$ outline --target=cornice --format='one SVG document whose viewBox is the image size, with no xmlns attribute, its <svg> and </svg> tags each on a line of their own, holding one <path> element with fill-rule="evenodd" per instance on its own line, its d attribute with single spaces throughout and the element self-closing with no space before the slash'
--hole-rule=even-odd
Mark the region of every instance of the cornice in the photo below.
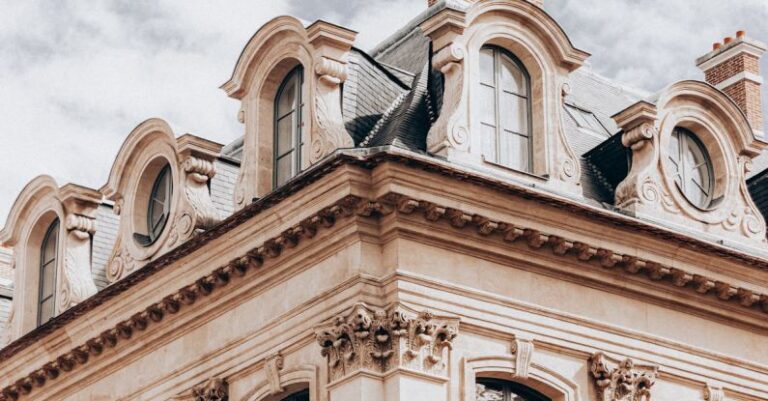
<svg viewBox="0 0 768 401">
<path fill-rule="evenodd" d="M 760 294 L 744 288 L 648 260 L 629 255 L 507 222 L 492 220 L 479 215 L 394 193 L 389 193 L 377 199 L 365 199 L 351 195 L 340 199 L 258 246 L 198 279 L 193 284 L 182 287 L 122 321 L 45 364 L 0 391 L 0 401 L 16 400 L 62 375 L 100 355 L 108 348 L 114 348 L 132 339 L 135 334 L 163 321 L 166 316 L 173 315 L 193 306 L 198 299 L 205 297 L 262 266 L 266 260 L 278 258 L 302 241 L 313 238 L 319 230 L 333 227 L 339 219 L 352 216 L 377 217 L 398 213 L 409 215 L 420 213 L 424 219 L 432 223 L 447 222 L 453 229 L 460 230 L 471 227 L 482 237 L 494 236 L 507 243 L 524 242 L 532 249 L 551 252 L 556 255 L 585 263 L 596 262 L 606 269 L 619 268 L 650 281 L 671 285 L 701 296 L 715 294 L 719 301 L 736 303 L 746 309 L 758 310 L 768 315 L 768 294 Z M 3 350 L 3 355 L 5 359 L 14 354 Z"/>
</svg>

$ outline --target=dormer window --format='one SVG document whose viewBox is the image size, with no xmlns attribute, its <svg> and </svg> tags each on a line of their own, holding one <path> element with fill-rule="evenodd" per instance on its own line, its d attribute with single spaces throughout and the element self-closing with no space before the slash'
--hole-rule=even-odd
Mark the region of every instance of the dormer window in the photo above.
<svg viewBox="0 0 768 401">
<path fill-rule="evenodd" d="M 706 209 L 711 206 L 714 183 L 713 165 L 704 145 L 692 132 L 684 128 L 676 127 L 673 132 L 670 143 L 669 159 L 673 168 L 673 178 L 680 191 L 690 203 L 699 208 Z"/>
<path fill-rule="evenodd" d="M 298 173 L 301 169 L 302 128 L 303 122 L 301 113 L 303 104 L 302 98 L 303 68 L 299 65 L 289 73 L 279 88 L 275 101 L 274 126 L 274 171 L 273 182 L 275 187 L 282 185 Z"/>
<path fill-rule="evenodd" d="M 532 171 L 531 110 L 530 99 L 530 80 L 527 72 L 520 61 L 506 50 L 493 46 L 484 46 L 480 52 L 480 82 L 479 93 L 480 97 L 479 116 L 482 128 L 483 156 L 485 160 L 494 163 L 517 170 L 528 172 Z"/>
<path fill-rule="evenodd" d="M 166 165 L 159 173 L 154 183 L 150 197 L 147 216 L 148 217 L 149 239 L 150 243 L 154 242 L 161 234 L 166 224 L 170 214 L 170 210 L 173 188 L 170 166 Z"/>
<path fill-rule="evenodd" d="M 37 322 L 38 326 L 44 324 L 54 316 L 55 312 L 55 290 L 57 263 L 58 242 L 59 220 L 57 219 L 51 223 L 46 232 L 41 246 L 40 253 L 39 279 L 38 314 Z"/>
</svg>

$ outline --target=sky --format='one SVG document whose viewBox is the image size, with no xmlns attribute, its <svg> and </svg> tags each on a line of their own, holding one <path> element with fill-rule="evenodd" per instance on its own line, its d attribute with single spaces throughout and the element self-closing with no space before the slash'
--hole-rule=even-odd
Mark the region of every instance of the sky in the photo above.
<svg viewBox="0 0 768 401">
<path fill-rule="evenodd" d="M 43 173 L 53 176 L 60 185 L 72 182 L 98 189 L 105 183 L 114 159 L 126 136 L 142 121 L 156 116 L 165 119 L 174 127 L 176 135 L 191 133 L 225 144 L 243 135 L 243 126 L 236 121 L 238 103 L 218 88 L 228 79 L 243 47 L 259 27 L 278 15 L 293 15 L 307 21 L 322 19 L 359 31 L 356 46 L 367 51 L 426 8 L 426 0 L 231 0 L 223 3 L 200 0 L 161 1 L 135 0 L 89 2 L 85 1 L 0 0 L 0 193 L 0 228 L 3 224 L 17 195 L 30 180 Z M 768 43 L 768 0 L 545 0 L 545 10 L 559 22 L 576 46 L 593 54 L 586 67 L 599 74 L 648 91 L 656 91 L 677 80 L 703 77 L 693 61 L 710 50 L 713 43 L 744 28 L 749 36 Z M 768 55 L 761 62 L 763 77 L 768 73 Z M 768 106 L 768 87 L 763 92 Z"/>
</svg>

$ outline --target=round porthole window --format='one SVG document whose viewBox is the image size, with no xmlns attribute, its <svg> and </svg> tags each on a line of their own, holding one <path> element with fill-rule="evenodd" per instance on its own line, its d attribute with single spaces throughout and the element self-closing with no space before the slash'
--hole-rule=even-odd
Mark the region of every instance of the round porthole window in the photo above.
<svg viewBox="0 0 768 401">
<path fill-rule="evenodd" d="M 147 198 L 145 206 L 146 220 L 142 226 L 145 224 L 146 230 L 139 230 L 144 232 L 134 233 L 134 238 L 139 245 L 144 246 L 148 246 L 152 244 L 159 238 L 163 231 L 170 216 L 173 187 L 172 172 L 170 166 L 167 164 L 161 168 L 155 178 Z"/>
<path fill-rule="evenodd" d="M 673 179 L 679 190 L 691 204 L 701 209 L 708 209 L 712 204 L 714 185 L 714 173 L 711 159 L 703 143 L 698 139 L 694 133 L 684 128 L 676 127 L 672 134 L 669 152 L 669 160 L 672 166 Z"/>
</svg>

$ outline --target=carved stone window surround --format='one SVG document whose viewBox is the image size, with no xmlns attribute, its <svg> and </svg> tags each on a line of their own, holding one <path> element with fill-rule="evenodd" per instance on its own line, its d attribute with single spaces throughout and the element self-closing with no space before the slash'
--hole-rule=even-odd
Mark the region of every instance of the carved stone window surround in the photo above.
<svg viewBox="0 0 768 401">
<path fill-rule="evenodd" d="M 446 96 L 440 116 L 429 132 L 427 147 L 430 152 L 442 155 L 453 161 L 484 165 L 506 174 L 518 175 L 524 180 L 533 178 L 561 191 L 580 194 L 580 166 L 577 157 L 568 144 L 564 133 L 562 109 L 563 95 L 567 90 L 567 75 L 584 61 L 588 54 L 571 47 L 561 28 L 536 6 L 523 2 L 489 1 L 475 3 L 466 11 L 445 9 L 422 24 L 422 29 L 433 41 L 433 67 L 445 75 Z M 480 49 L 486 45 L 494 45 L 507 50 L 521 60 L 531 78 L 532 120 L 531 134 L 532 142 L 532 176 L 522 172 L 501 168 L 497 164 L 485 162 L 482 153 L 482 137 L 479 119 L 475 116 L 479 99 L 477 94 Z"/>
<path fill-rule="evenodd" d="M 38 302 L 40 271 L 40 250 L 45 234 L 53 221 L 59 219 L 54 290 L 55 306 L 54 316 L 61 313 L 96 293 L 96 287 L 91 274 L 91 236 L 95 231 L 96 210 L 101 202 L 101 194 L 94 190 L 69 183 L 61 187 L 50 176 L 39 176 L 31 181 L 20 194 L 12 207 L 5 227 L 0 233 L 0 242 L 14 250 L 15 279 L 14 309 L 10 330 L 10 338 L 14 339 L 37 327 Z"/>
<path fill-rule="evenodd" d="M 313 365 L 304 364 L 295 366 L 286 366 L 280 370 L 279 379 L 279 385 L 285 391 L 279 392 L 274 391 L 275 385 L 268 380 L 257 385 L 236 401 L 257 401 L 272 400 L 272 398 L 280 399 L 282 397 L 304 389 L 308 389 L 310 401 L 317 401 L 321 398 L 320 393 L 319 369 Z"/>
<path fill-rule="evenodd" d="M 494 378 L 516 382 L 531 388 L 543 394 L 553 401 L 581 401 L 578 384 L 560 374 L 555 370 L 534 362 L 530 364 L 528 375 L 525 379 L 517 376 L 517 355 L 511 355 L 496 355 L 466 356 L 461 362 L 461 384 L 460 391 L 462 401 L 476 401 L 475 384 L 478 377 Z"/>
<path fill-rule="evenodd" d="M 355 146 L 344 126 L 341 111 L 341 84 L 347 79 L 347 62 L 356 32 L 320 20 L 306 27 L 298 20 L 292 17 L 283 16 L 274 19 L 263 26 L 247 44 L 229 81 L 222 86 L 229 96 L 242 101 L 238 118 L 245 126 L 243 159 L 235 191 L 235 208 L 240 209 L 258 197 L 262 197 L 273 190 L 273 125 L 274 101 L 279 87 L 289 71 L 299 65 L 303 66 L 304 78 L 302 93 L 304 105 L 301 111 L 303 119 L 301 159 L 303 170 L 319 161 L 337 149 Z"/>
<path fill-rule="evenodd" d="M 107 279 L 114 282 L 187 240 L 199 232 L 216 224 L 221 218 L 211 199 L 208 182 L 216 174 L 213 162 L 220 152 L 221 145 L 187 134 L 177 138 L 169 125 L 161 119 L 150 119 L 138 125 L 127 137 L 116 158 L 107 183 L 101 190 L 105 197 L 116 202 L 113 211 L 121 217 L 116 241 L 107 266 Z M 153 242 L 146 244 L 137 241 L 136 235 L 148 235 L 147 216 L 149 198 L 157 176 L 165 166 L 169 167 L 173 190 L 170 202 L 170 209 L 164 229 Z"/>
</svg>

